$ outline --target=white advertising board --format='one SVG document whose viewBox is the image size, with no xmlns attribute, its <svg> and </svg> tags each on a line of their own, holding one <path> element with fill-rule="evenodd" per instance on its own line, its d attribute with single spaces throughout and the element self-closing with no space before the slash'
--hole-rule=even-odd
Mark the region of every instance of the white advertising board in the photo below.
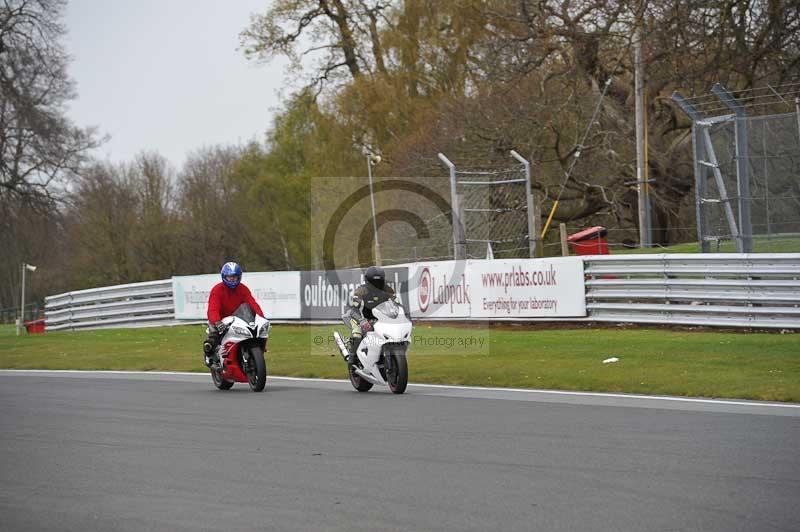
<svg viewBox="0 0 800 532">
<path fill-rule="evenodd" d="M 438 261 L 440 262 L 416 263 L 409 265 L 409 291 L 408 300 L 412 317 L 419 318 L 468 318 L 470 314 L 470 309 L 472 298 L 466 270 L 467 261 Z"/>
<path fill-rule="evenodd" d="M 579 257 L 562 257 L 537 259 L 477 260 L 468 261 L 467 280 L 470 286 L 471 306 L 471 318 L 525 318 L 586 317 L 583 260 Z"/>
<path fill-rule="evenodd" d="M 300 294 L 300 272 L 262 272 L 244 273 L 243 283 L 249 288 L 268 319 L 299 319 L 301 315 Z M 178 276 L 172 278 L 175 313 L 175 319 L 198 320 L 205 320 L 210 289 L 221 280 L 219 273 L 206 275 Z"/>
</svg>

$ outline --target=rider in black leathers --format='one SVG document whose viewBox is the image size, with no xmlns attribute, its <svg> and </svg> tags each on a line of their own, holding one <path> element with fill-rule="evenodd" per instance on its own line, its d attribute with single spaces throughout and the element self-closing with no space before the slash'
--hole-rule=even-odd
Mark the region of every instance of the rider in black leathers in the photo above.
<svg viewBox="0 0 800 532">
<path fill-rule="evenodd" d="M 348 362 L 354 364 L 358 360 L 355 354 L 365 333 L 373 329 L 371 320 L 375 320 L 371 309 L 386 301 L 395 299 L 395 293 L 391 286 L 385 284 L 385 272 L 381 267 L 371 266 L 365 272 L 365 283 L 356 288 L 353 294 L 349 305 L 342 317 L 345 325 L 352 329 L 348 344 L 349 356 Z"/>
</svg>

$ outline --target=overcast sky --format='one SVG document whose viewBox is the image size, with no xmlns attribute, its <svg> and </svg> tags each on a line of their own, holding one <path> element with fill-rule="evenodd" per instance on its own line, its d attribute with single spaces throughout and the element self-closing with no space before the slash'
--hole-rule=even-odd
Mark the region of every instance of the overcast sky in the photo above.
<svg viewBox="0 0 800 532">
<path fill-rule="evenodd" d="M 65 21 L 69 32 L 64 44 L 73 58 L 69 73 L 77 83 L 78 99 L 71 102 L 69 114 L 78 126 L 97 126 L 112 138 L 96 153 L 98 157 L 116 162 L 130 159 L 141 150 L 157 150 L 177 167 L 182 164 L 187 153 L 204 145 L 240 143 L 253 139 L 262 140 L 280 100 L 276 94 L 284 80 L 284 63 L 278 60 L 263 67 L 248 63 L 238 49 L 238 33 L 248 24 L 250 12 L 265 12 L 270 0 L 236 0 L 229 2 L 211 0 L 69 0 Z"/>
</svg>

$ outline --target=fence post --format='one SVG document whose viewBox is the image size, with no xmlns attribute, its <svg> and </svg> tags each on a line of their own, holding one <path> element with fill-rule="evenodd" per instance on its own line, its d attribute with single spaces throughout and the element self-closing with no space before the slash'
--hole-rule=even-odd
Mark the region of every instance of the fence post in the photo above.
<svg viewBox="0 0 800 532">
<path fill-rule="evenodd" d="M 800 143 L 800 97 L 796 97 L 795 99 L 796 115 L 797 121 L 798 137 L 799 145 Z"/>
<path fill-rule="evenodd" d="M 692 141 L 694 162 L 696 213 L 697 235 L 701 253 L 706 253 L 710 252 L 710 243 L 706 238 L 704 229 L 706 224 L 705 215 L 702 202 L 706 195 L 707 190 L 704 175 L 704 168 L 699 162 L 705 159 L 703 140 L 700 138 L 701 132 L 697 122 L 702 119 L 701 114 L 677 91 L 673 93 L 672 98 L 690 118 L 692 121 Z"/>
<path fill-rule="evenodd" d="M 567 241 L 567 231 L 565 223 L 560 223 L 559 226 L 561 246 L 562 256 L 569 256 L 569 251 Z"/>
<path fill-rule="evenodd" d="M 538 212 L 532 190 L 532 185 L 530 167 L 530 163 L 517 152 L 511 149 L 510 154 L 524 166 L 526 178 L 526 191 L 527 213 L 528 237 L 529 257 L 534 259 L 537 255 L 537 249 L 540 248 L 541 238 L 538 227 Z"/>
<path fill-rule="evenodd" d="M 438 153 L 438 158 L 449 168 L 451 201 L 453 238 L 454 248 L 454 260 L 462 260 L 466 259 L 466 244 L 462 222 L 462 213 L 456 187 L 456 172 L 455 165 L 442 153 Z"/>
<path fill-rule="evenodd" d="M 718 83 L 712 87 L 712 92 L 729 108 L 735 113 L 735 143 L 738 197 L 739 223 L 739 240 L 737 244 L 737 250 L 742 253 L 751 253 L 753 249 L 752 242 L 752 225 L 750 211 L 751 199 L 750 194 L 749 171 L 748 142 L 747 113 L 728 90 Z"/>
</svg>

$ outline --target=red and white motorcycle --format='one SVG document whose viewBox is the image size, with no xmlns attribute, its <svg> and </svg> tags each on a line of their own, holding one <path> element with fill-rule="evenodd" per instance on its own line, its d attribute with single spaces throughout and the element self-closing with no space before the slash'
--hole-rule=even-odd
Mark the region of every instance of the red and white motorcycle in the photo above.
<svg viewBox="0 0 800 532">
<path fill-rule="evenodd" d="M 243 383 L 247 382 L 251 390 L 255 392 L 263 391 L 266 383 L 267 371 L 264 354 L 266 350 L 270 327 L 269 321 L 261 316 L 257 316 L 248 305 L 243 305 L 231 316 L 225 317 L 222 321 L 226 328 L 219 344 L 212 355 L 211 375 L 214 385 L 221 390 L 229 390 L 236 382 Z"/>
</svg>

